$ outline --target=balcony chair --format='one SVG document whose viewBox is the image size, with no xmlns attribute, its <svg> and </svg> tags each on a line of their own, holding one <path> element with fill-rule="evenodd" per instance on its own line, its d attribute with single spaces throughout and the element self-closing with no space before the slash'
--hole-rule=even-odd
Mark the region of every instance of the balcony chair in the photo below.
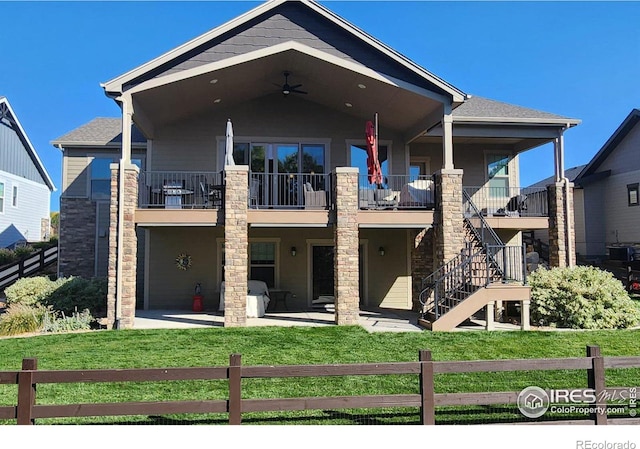
<svg viewBox="0 0 640 449">
<path fill-rule="evenodd" d="M 314 191 L 311 183 L 307 182 L 304 185 L 304 193 L 305 209 L 326 209 L 327 204 L 326 199 L 326 193 L 324 190 Z"/>
</svg>

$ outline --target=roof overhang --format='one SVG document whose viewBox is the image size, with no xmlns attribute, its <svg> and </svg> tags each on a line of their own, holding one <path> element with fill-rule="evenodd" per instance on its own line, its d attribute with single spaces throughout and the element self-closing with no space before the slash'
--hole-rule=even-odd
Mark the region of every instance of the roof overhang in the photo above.
<svg viewBox="0 0 640 449">
<path fill-rule="evenodd" d="M 229 107 L 278 93 L 283 80 L 283 70 L 291 71 L 291 84 L 302 83 L 307 95 L 297 95 L 298 99 L 313 102 L 334 110 L 360 117 L 370 117 L 374 111 L 385 115 L 385 126 L 402 132 L 420 123 L 424 123 L 423 131 L 428 127 L 428 119 L 434 112 L 442 109 L 443 104 L 450 104 L 452 99 L 438 92 L 414 85 L 374 70 L 361 64 L 343 59 L 295 41 L 288 42 L 145 81 L 126 91 L 118 100 L 129 97 L 134 107 L 134 121 L 147 137 L 154 137 L 154 128 L 189 117 Z"/>
</svg>

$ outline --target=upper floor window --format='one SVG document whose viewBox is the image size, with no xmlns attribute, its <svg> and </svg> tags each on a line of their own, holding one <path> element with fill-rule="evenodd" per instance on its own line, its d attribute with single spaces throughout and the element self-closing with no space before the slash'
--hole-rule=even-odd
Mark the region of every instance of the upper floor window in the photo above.
<svg viewBox="0 0 640 449">
<path fill-rule="evenodd" d="M 639 201 L 639 183 L 634 183 L 636 184 L 631 184 L 627 185 L 628 195 L 628 206 L 636 206 L 640 204 Z"/>
<path fill-rule="evenodd" d="M 18 186 L 13 186 L 12 193 L 12 205 L 13 207 L 17 207 L 18 203 Z"/>
<path fill-rule="evenodd" d="M 91 173 L 91 200 L 108 200 L 110 197 L 110 187 L 111 173 L 110 166 L 113 162 L 113 158 L 104 158 L 96 157 L 92 160 L 90 169 Z"/>
<path fill-rule="evenodd" d="M 5 185 L 3 182 L 0 182 L 0 213 L 3 213 L 4 211 L 4 199 L 5 195 L 4 191 Z"/>
<path fill-rule="evenodd" d="M 91 194 L 90 196 L 92 200 L 110 200 L 111 175 L 111 170 L 110 165 L 117 161 L 111 157 L 94 157 L 90 165 L 91 181 Z M 143 159 L 132 159 L 132 163 L 138 166 L 142 171 L 143 167 Z"/>
<path fill-rule="evenodd" d="M 492 197 L 509 197 L 509 168 L 508 166 L 510 158 L 507 154 L 497 154 L 491 153 L 486 155 L 487 161 L 487 171 L 489 194 Z"/>
</svg>

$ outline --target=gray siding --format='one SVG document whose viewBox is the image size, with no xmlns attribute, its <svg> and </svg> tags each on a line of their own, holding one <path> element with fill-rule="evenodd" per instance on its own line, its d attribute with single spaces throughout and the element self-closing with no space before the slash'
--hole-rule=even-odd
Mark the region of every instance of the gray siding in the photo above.
<svg viewBox="0 0 640 449">
<path fill-rule="evenodd" d="M 610 170 L 613 176 L 621 173 L 640 170 L 640 125 L 636 125 L 616 147 L 598 168 L 598 172 Z"/>
<path fill-rule="evenodd" d="M 606 221 L 606 226 L 604 240 L 606 245 L 610 245 L 620 243 L 640 243 L 640 206 L 628 206 L 628 198 L 627 185 L 640 182 L 640 170 L 636 171 L 628 172 L 612 176 L 604 181 L 606 195 L 604 203 L 604 214 Z"/>
<path fill-rule="evenodd" d="M 158 130 L 156 139 L 153 140 L 152 155 L 149 170 L 195 170 L 211 171 L 220 170 L 224 145 L 217 149 L 217 139 L 224 139 L 227 118 L 232 118 L 236 141 L 249 138 L 255 142 L 259 142 L 261 137 L 272 142 L 278 138 L 298 139 L 312 144 L 317 139 L 331 139 L 329 159 L 330 169 L 339 166 L 345 166 L 348 161 L 347 140 L 358 140 L 365 144 L 364 120 L 295 97 L 285 98 L 279 94 L 275 94 L 228 109 L 218 113 L 184 120 Z M 381 140 L 391 140 L 393 149 L 392 158 L 392 173 L 402 173 L 405 169 L 404 144 L 401 135 L 384 127 L 382 118 L 379 134 Z"/>
<path fill-rule="evenodd" d="M 4 171 L 46 186 L 46 182 L 40 173 L 34 161 L 16 131 L 3 120 L 0 123 L 0 170 Z"/>
<path fill-rule="evenodd" d="M 157 72 L 156 77 L 178 72 L 289 41 L 295 41 L 343 59 L 362 64 L 375 70 L 395 77 L 425 88 L 433 88 L 425 80 L 370 46 L 335 24 L 319 16 L 304 6 L 292 4 L 285 4 L 249 22 L 240 28 L 223 35 L 201 47 Z"/>
<path fill-rule="evenodd" d="M 111 157 L 115 163 L 119 160 L 120 154 L 120 150 L 107 150 L 95 148 L 77 149 L 74 148 L 70 149 L 65 149 L 63 157 L 63 165 L 62 196 L 69 198 L 87 198 L 90 193 L 90 182 L 91 178 L 90 165 L 94 157 Z M 145 153 L 138 151 L 134 151 L 132 158 L 145 158 Z"/>
</svg>

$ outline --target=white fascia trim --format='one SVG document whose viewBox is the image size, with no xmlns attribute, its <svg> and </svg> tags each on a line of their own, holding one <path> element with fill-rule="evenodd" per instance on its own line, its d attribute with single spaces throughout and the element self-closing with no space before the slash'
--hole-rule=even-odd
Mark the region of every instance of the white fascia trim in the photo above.
<svg viewBox="0 0 640 449">
<path fill-rule="evenodd" d="M 576 126 L 581 123 L 581 120 L 573 119 L 566 119 L 560 118 L 556 119 L 544 118 L 525 118 L 503 117 L 456 117 L 454 114 L 453 119 L 453 123 L 464 123 L 487 124 L 494 124 L 498 123 L 506 124 L 511 123 L 520 124 L 557 125 L 564 125 L 568 127 Z"/>
<path fill-rule="evenodd" d="M 330 227 L 330 223 L 249 223 L 250 228 L 325 228 Z"/>
<path fill-rule="evenodd" d="M 106 82 L 99 84 L 107 92 L 117 92 L 122 93 L 122 86 L 127 82 L 149 71 L 154 69 L 167 62 L 229 31 L 278 6 L 287 0 L 272 0 L 262 4 L 247 12 L 193 39 L 126 73 Z"/>
<path fill-rule="evenodd" d="M 24 138 L 27 143 L 28 148 L 27 149 L 35 158 L 36 162 L 39 166 L 42 175 L 44 175 L 45 181 L 49 187 L 52 192 L 57 190 L 44 165 L 40 159 L 33 145 L 28 137 L 16 115 L 6 97 L 0 98 L 0 103 L 4 103 L 10 112 L 13 119 L 18 127 L 19 131 Z"/>
<path fill-rule="evenodd" d="M 153 222 L 136 222 L 136 226 L 145 227 L 206 227 L 218 227 L 217 223 L 213 222 L 205 223 L 173 222 L 169 223 L 159 222 L 161 223 Z"/>
<path fill-rule="evenodd" d="M 315 58 L 373 79 L 423 96 L 444 103 L 450 100 L 444 96 L 373 70 L 363 65 L 349 61 L 294 41 L 288 41 L 283 43 L 225 59 L 164 76 L 148 80 L 127 91 L 127 95 L 133 95 L 137 93 L 166 85 L 251 61 L 271 56 L 288 51 L 297 51 Z"/>
<path fill-rule="evenodd" d="M 433 227 L 433 225 L 417 224 L 419 223 L 413 224 L 404 224 L 398 223 L 394 224 L 390 223 L 381 224 L 371 223 L 364 224 L 359 224 L 358 228 L 367 229 L 429 229 Z"/>
</svg>

